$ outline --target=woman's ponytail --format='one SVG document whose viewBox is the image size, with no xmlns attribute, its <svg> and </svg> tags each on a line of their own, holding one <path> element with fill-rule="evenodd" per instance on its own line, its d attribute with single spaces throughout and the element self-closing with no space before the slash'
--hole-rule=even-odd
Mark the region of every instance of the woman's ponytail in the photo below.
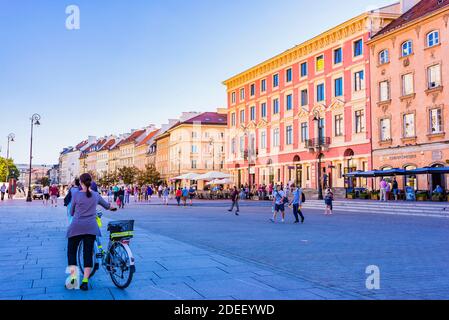
<svg viewBox="0 0 449 320">
<path fill-rule="evenodd" d="M 87 173 L 80 175 L 80 180 L 81 184 L 82 184 L 87 187 L 86 196 L 89 198 L 93 197 L 90 189 L 92 182 L 92 177 Z"/>
</svg>

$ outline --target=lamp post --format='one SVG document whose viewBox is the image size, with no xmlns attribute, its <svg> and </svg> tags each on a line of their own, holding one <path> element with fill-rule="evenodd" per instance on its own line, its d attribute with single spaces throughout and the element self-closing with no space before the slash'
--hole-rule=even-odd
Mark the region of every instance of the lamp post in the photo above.
<svg viewBox="0 0 449 320">
<path fill-rule="evenodd" d="M 7 174 L 6 179 L 8 183 L 9 181 L 10 172 L 9 169 L 9 162 L 8 164 L 9 156 L 10 146 L 10 142 L 14 142 L 15 136 L 15 134 L 14 133 L 10 133 L 7 137 L 7 146 L 6 169 Z"/>
<path fill-rule="evenodd" d="M 31 183 L 32 165 L 32 161 L 33 141 L 33 129 L 34 125 L 39 126 L 41 117 L 39 114 L 33 114 L 31 118 L 30 117 L 31 125 L 31 129 L 30 148 L 30 157 L 29 162 L 30 160 L 29 167 L 29 178 L 28 193 L 26 201 L 28 202 L 32 202 L 31 187 Z"/>
<path fill-rule="evenodd" d="M 315 110 L 314 116 L 314 120 L 317 121 L 318 135 L 318 143 L 317 141 L 316 146 L 318 149 L 318 177 L 317 175 L 318 183 L 318 197 L 319 201 L 324 199 L 323 194 L 323 190 L 321 180 L 321 169 L 322 171 L 321 164 L 322 164 L 321 157 L 322 148 L 324 143 L 321 130 L 321 117 L 319 112 Z"/>
</svg>

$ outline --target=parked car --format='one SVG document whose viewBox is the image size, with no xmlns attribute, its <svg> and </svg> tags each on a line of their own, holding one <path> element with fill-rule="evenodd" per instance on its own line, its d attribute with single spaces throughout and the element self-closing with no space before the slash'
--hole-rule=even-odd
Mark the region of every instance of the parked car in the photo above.
<svg viewBox="0 0 449 320">
<path fill-rule="evenodd" d="M 33 200 L 43 200 L 44 196 L 43 193 L 42 186 L 35 186 L 33 189 L 32 196 Z"/>
</svg>

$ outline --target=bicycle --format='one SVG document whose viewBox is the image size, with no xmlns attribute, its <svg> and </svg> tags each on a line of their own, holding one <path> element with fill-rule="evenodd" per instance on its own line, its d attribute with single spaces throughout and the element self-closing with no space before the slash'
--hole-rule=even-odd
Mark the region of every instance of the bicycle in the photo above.
<svg viewBox="0 0 449 320">
<path fill-rule="evenodd" d="M 114 285 L 120 289 L 126 289 L 130 284 L 136 269 L 135 266 L 135 260 L 129 246 L 129 242 L 133 238 L 134 220 L 120 221 L 110 222 L 107 229 L 110 233 L 108 246 L 106 251 L 104 250 L 99 237 L 95 240 L 93 256 L 94 265 L 89 278 L 92 278 L 101 265 L 104 269 L 109 274 Z M 83 246 L 83 241 L 81 241 L 77 250 L 77 260 L 82 276 L 84 273 Z M 102 212 L 97 212 L 97 223 L 101 229 L 102 224 L 101 220 L 102 216 Z"/>
</svg>

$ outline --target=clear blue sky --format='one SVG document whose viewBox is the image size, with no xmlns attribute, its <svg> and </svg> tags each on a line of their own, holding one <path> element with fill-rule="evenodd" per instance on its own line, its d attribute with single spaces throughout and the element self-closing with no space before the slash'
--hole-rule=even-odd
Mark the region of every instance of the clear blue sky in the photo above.
<svg viewBox="0 0 449 320">
<path fill-rule="evenodd" d="M 154 123 L 159 125 L 169 118 L 175 118 L 183 111 L 207 111 L 226 105 L 225 87 L 221 84 L 223 80 L 375 6 L 390 4 L 395 0 L 323 0 L 319 1 L 301 0 L 156 0 L 0 0 L 0 141 L 2 156 L 6 155 L 6 137 L 9 132 L 16 133 L 16 141 L 11 147 L 11 154 L 19 164 L 28 162 L 29 138 L 29 117 L 37 111 L 42 117 L 42 126 L 36 129 L 34 162 L 45 164 L 56 163 L 63 146 L 74 145 L 89 135 L 117 134 Z M 81 30 L 69 31 L 65 29 L 65 8 L 72 4 L 78 5 L 81 12 Z"/>
</svg>

